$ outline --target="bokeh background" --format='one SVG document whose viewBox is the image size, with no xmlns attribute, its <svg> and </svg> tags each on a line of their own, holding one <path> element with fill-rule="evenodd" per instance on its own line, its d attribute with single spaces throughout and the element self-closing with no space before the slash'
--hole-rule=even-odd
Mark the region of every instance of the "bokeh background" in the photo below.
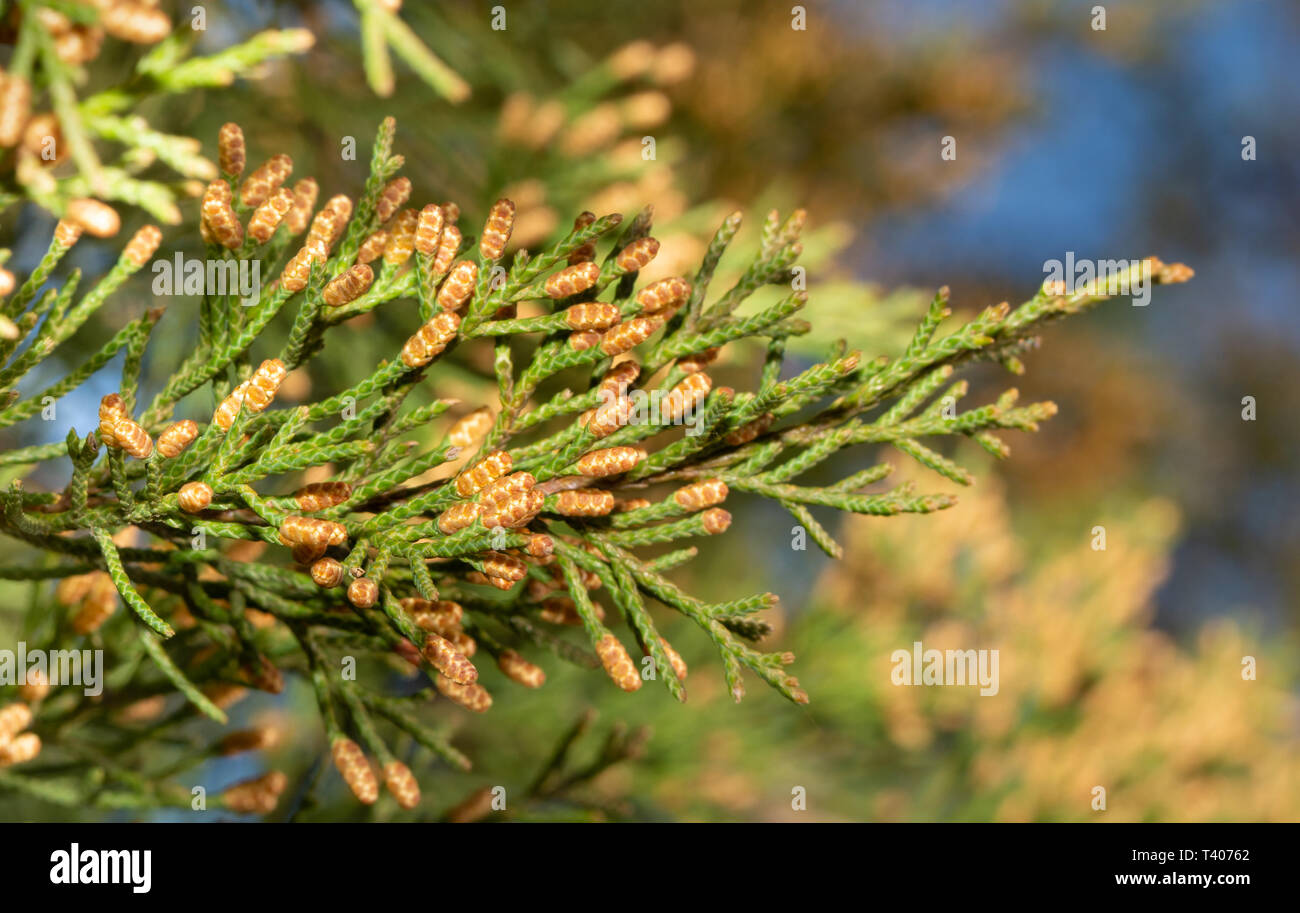
<svg viewBox="0 0 1300 913">
<path fill-rule="evenodd" d="M 1296 289 L 1300 287 L 1300 83 L 1293 77 L 1300 9 L 1284 0 L 1106 2 L 1106 30 L 1093 29 L 1095 2 L 809 2 L 805 30 L 791 29 L 791 3 L 684 0 L 637 4 L 550 1 L 506 6 L 506 29 L 493 30 L 487 3 L 406 3 L 401 17 L 473 90 L 454 104 L 398 62 L 393 94 L 379 99 L 367 82 L 355 6 L 343 2 L 211 3 L 200 49 L 221 47 L 271 25 L 307 25 L 319 37 L 314 49 L 231 89 L 161 102 L 148 115 L 157 128 L 202 137 L 210 153 L 221 122 L 241 122 L 254 160 L 284 150 L 329 193 L 357 188 L 378 117 L 393 113 L 417 200 L 457 200 L 472 222 L 503 192 L 521 207 L 515 241 L 532 247 L 566 231 L 575 212 L 654 209 L 663 246 L 655 276 L 693 269 L 710 233 L 730 210 L 808 207 L 811 333 L 797 353 L 811 363 L 841 336 L 868 355 L 898 351 L 935 288 L 948 284 L 960 312 L 1031 296 L 1050 258 L 1161 258 L 1194 266 L 1192 283 L 1158 291 L 1146 309 L 1121 300 L 1052 329 L 1016 384 L 1031 399 L 1055 399 L 1062 412 L 1037 435 L 1012 437 L 1013 459 L 991 466 L 973 446 L 956 454 L 980 472 L 957 508 L 938 515 L 884 519 L 822 517 L 847 545 L 843 562 L 791 548 L 791 520 L 774 506 L 733 500 L 734 527 L 678 574 L 708 595 L 769 589 L 782 595 L 774 640 L 794 652 L 811 705 L 799 709 L 758 688 L 733 706 L 708 645 L 683 623 L 664 631 L 691 666 L 689 703 L 680 707 L 658 688 L 625 696 L 602 677 L 552 664 L 540 693 L 513 691 L 483 719 L 448 710 L 446 724 L 476 766 L 467 774 L 417 755 L 428 804 L 455 818 L 481 816 L 483 788 L 505 786 L 512 818 L 743 820 L 1300 820 L 1300 730 L 1294 665 L 1300 621 L 1300 420 Z M 212 790 L 273 765 L 310 777 L 321 768 L 315 711 L 305 688 L 238 704 L 235 722 L 273 719 L 288 735 L 270 755 L 213 762 L 202 773 Z M 1001 692 L 891 686 L 889 654 L 920 639 L 928 646 L 1000 650 Z M 300 397 L 387 355 L 409 327 L 380 313 L 295 382 Z M 181 307 L 161 323 L 146 375 L 157 386 L 182 355 L 193 333 Z M 39 256 L 49 219 L 30 207 L 14 221 L 17 263 Z M 440 380 L 439 396 L 481 397 L 480 364 L 462 363 Z M 285 812 L 305 820 L 362 814 L 341 797 Z M 61 436 L 32 423 L 5 433 L 8 445 L 44 444 Z M 81 392 L 89 411 L 113 379 L 114 365 Z M 101 315 L 105 328 L 135 314 L 138 300 Z M 1010 384 L 990 369 L 973 379 L 990 392 Z M 753 376 L 752 353 L 736 352 L 735 377 Z M 342 137 L 358 138 L 358 162 L 339 158 Z M 1242 680 L 1242 657 L 1257 658 L 1258 679 Z M 1242 397 L 1255 397 L 1257 420 L 1242 420 Z M 1097 525 L 1107 528 L 1106 551 L 1090 547 Z M 1093 787 L 1106 787 L 1107 810 L 1093 809 Z M 1243 137 L 1254 137 L 1258 157 L 1243 161 Z M 956 140 L 955 160 L 939 156 L 945 136 Z M 107 52 L 98 67 L 126 66 Z"/>
</svg>

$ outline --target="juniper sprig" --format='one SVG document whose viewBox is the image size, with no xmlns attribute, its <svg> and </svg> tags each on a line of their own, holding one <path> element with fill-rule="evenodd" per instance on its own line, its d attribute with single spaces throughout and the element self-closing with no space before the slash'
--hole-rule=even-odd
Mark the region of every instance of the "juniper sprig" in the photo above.
<svg viewBox="0 0 1300 913">
<path fill-rule="evenodd" d="M 121 224 L 117 211 L 105 201 L 137 206 L 164 224 L 180 223 L 179 203 L 195 187 L 218 176 L 217 165 L 201 155 L 201 144 L 194 138 L 160 132 L 135 110 L 145 98 L 225 86 L 269 60 L 309 49 L 315 39 L 304 29 L 267 30 L 208 57 L 189 57 L 190 48 L 206 27 L 206 9 L 197 5 L 188 16 L 197 17 L 174 29 L 170 14 L 154 5 L 128 0 L 97 0 L 93 3 L 46 0 L 15 0 L 10 18 L 15 30 L 13 55 L 0 75 L 0 147 L 11 151 L 0 174 L 0 209 L 25 198 L 101 238 L 116 234 Z M 106 38 L 150 49 L 135 62 L 130 79 L 79 98 L 76 89 L 87 82 L 87 69 L 99 56 Z M 142 176 L 157 161 L 182 179 L 172 182 Z"/>
<path fill-rule="evenodd" d="M 404 62 L 437 94 L 456 104 L 469 96 L 470 88 L 466 81 L 435 54 L 400 17 L 401 0 L 352 0 L 359 16 L 363 68 L 371 90 L 381 97 L 392 96 L 396 86 L 390 53 L 394 53 Z"/>
<path fill-rule="evenodd" d="M 0 452 L 0 465 L 23 468 L 68 455 L 72 474 L 62 492 L 41 492 L 16 481 L 5 495 L 0 532 L 50 554 L 51 562 L 0 566 L 0 578 L 60 581 L 56 595 L 71 617 L 37 600 L 27 630 L 48 648 L 101 645 L 112 658 L 105 695 L 95 702 L 66 687 L 40 697 L 34 725 L 60 764 L 3 772 L 0 786 L 59 801 L 130 807 L 190 802 L 177 777 L 206 751 L 164 766 L 103 761 L 105 743 L 119 759 L 200 713 L 218 721 L 243 687 L 279 692 L 288 673 L 311 683 L 335 764 L 361 802 L 375 802 L 379 787 L 366 755 L 377 758 L 389 789 L 404 808 L 419 803 L 419 785 L 387 745 L 401 731 L 457 767 L 469 763 L 419 712 L 432 694 L 386 695 L 380 681 L 338 674 L 355 656 L 389 657 L 425 673 L 437 693 L 473 712 L 488 712 L 495 699 L 479 676 L 484 657 L 522 687 L 544 687 L 543 654 L 604 672 L 625 692 L 654 679 L 685 701 L 687 668 L 655 622 L 662 609 L 688 617 L 718 651 L 729 691 L 740 700 L 747 670 L 796 703 L 808 702 L 784 652 L 761 652 L 770 592 L 710 603 L 685 591 L 669 574 L 697 554 L 689 539 L 725 533 L 732 519 L 722 505 L 736 491 L 775 500 L 832 556 L 841 548 L 813 512 L 822 508 L 881 516 L 944 510 L 954 498 L 884 483 L 891 464 L 877 461 L 829 485 L 801 480 L 845 449 L 884 444 L 951 480 L 969 485 L 970 473 L 934 447 L 937 440 L 964 435 L 1004 458 L 1003 430 L 1033 430 L 1056 410 L 1050 402 L 1021 405 L 1012 389 L 990 402 L 959 411 L 967 386 L 952 374 L 973 359 L 996 360 L 1016 372 L 1044 323 L 1084 310 L 1108 296 L 1103 282 L 1069 293 L 1046 286 L 1018 308 L 995 305 L 944 337 L 937 332 L 950 310 L 941 290 L 903 353 L 869 360 L 840 346 L 827 361 L 786 376 L 785 341 L 808 330 L 802 290 L 742 310 L 760 289 L 791 288 L 806 214 L 768 215 L 757 250 L 730 289 L 710 287 L 741 222 L 738 214 L 724 221 L 695 275 L 638 282 L 658 250 L 649 216 L 584 215 L 550 251 L 508 253 L 515 207 L 499 200 L 478 239 L 463 234 L 454 203 L 412 208 L 390 117 L 381 124 L 361 197 L 334 196 L 318 208 L 311 178 L 289 184 L 293 162 L 281 154 L 245 174 L 243 132 L 228 123 L 217 152 L 224 171 L 204 192 L 201 226 L 212 262 L 258 261 L 275 278 L 251 302 L 209 289 L 198 304 L 198 346 L 151 399 L 141 396 L 140 365 L 158 312 L 135 319 L 67 378 L 24 398 L 16 386 L 155 255 L 162 233 L 142 228 L 106 276 L 84 290 L 76 273 L 54 286 L 55 269 L 80 232 L 64 221 L 36 271 L 0 305 L 8 331 L 0 377 L 0 429 L 24 421 L 126 351 L 120 387 L 60 443 Z M 410 326 L 407 344 L 349 386 L 307 405 L 271 408 L 285 377 L 352 331 L 348 321 L 381 307 Z M 436 393 L 441 359 L 456 346 L 489 352 L 499 400 L 468 412 Z M 744 392 L 713 384 L 710 367 L 741 339 L 767 347 L 755 387 Z M 233 811 L 270 811 L 286 783 L 274 776 L 231 787 L 221 801 Z M 1151 259 L 1140 264 L 1157 284 L 1184 281 L 1191 270 Z M 256 359 L 278 314 L 293 318 L 275 356 Z M 200 390 L 211 391 L 211 414 L 175 415 Z M 112 788 L 77 775 L 93 768 Z M 114 724 L 151 717 L 147 729 Z M 115 615 L 115 592 L 131 611 Z"/>
</svg>

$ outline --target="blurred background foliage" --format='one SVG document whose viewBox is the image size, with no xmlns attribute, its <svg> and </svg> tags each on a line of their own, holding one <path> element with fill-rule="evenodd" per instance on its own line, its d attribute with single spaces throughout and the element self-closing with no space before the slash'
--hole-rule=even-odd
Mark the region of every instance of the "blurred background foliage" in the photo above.
<svg viewBox="0 0 1300 913">
<path fill-rule="evenodd" d="M 807 4 L 807 31 L 790 29 L 790 3 L 697 0 L 618 5 L 582 0 L 505 5 L 505 30 L 494 29 L 488 3 L 406 3 L 396 15 L 471 90 L 467 98 L 428 82 L 394 51 L 391 87 L 375 84 L 375 42 L 362 40 L 364 17 L 389 3 L 212 2 L 196 51 L 207 54 L 270 27 L 308 27 L 318 38 L 309 52 L 266 64 L 237 86 L 160 100 L 145 112 L 159 130 L 201 138 L 210 157 L 220 123 L 242 123 L 252 164 L 284 151 L 328 193 L 358 190 L 376 121 L 393 113 L 417 201 L 456 200 L 472 226 L 502 193 L 520 204 L 514 244 L 534 247 L 564 233 L 579 210 L 635 212 L 652 203 L 662 250 L 650 279 L 687 269 L 725 214 L 744 207 L 753 234 L 767 207 L 809 207 L 810 359 L 842 337 L 868 354 L 897 351 L 936 286 L 950 284 L 959 311 L 1030 296 L 1048 258 L 1164 256 L 1194 265 L 1198 279 L 1145 311 L 1120 302 L 1048 336 L 1019 385 L 1026 397 L 1056 399 L 1062 412 L 1037 435 L 1013 438 L 1014 459 L 984 472 L 956 509 L 932 517 L 842 520 L 843 562 L 791 548 L 790 520 L 777 508 L 735 500 L 733 529 L 681 572 L 706 597 L 733 591 L 736 577 L 782 594 L 775 641 L 796 652 L 812 705 L 787 708 L 759 693 L 735 707 L 708 662 L 693 663 L 692 631 L 664 631 L 692 667 L 689 704 L 677 708 L 654 688 L 628 698 L 600 677 L 553 665 L 540 693 L 512 691 L 483 719 L 441 707 L 455 744 L 475 762 L 467 774 L 410 747 L 430 815 L 469 820 L 490 813 L 488 788 L 505 787 L 510 819 L 1243 820 L 1300 818 L 1294 661 L 1300 613 L 1296 325 L 1290 307 L 1300 270 L 1295 210 L 1300 142 L 1291 65 L 1300 36 L 1297 8 L 1282 1 L 1106 3 L 1107 29 L 1091 28 L 1093 3 L 1041 0 L 954 4 L 925 0 Z M 233 726 L 271 719 L 284 735 L 274 751 L 213 762 L 204 772 L 210 790 L 271 767 L 330 780 L 309 695 L 295 683 L 279 699 L 257 694 L 236 706 Z M 919 639 L 927 645 L 1000 649 L 1001 692 L 891 686 L 889 654 Z M 296 384 L 299 397 L 390 354 L 409 329 L 409 313 L 379 313 L 358 321 L 347 351 L 333 345 Z M 166 298 L 168 308 L 145 376 L 158 386 L 192 341 L 193 302 Z M 18 262 L 38 256 L 52 221 L 32 207 L 4 215 Z M 491 366 L 460 361 L 435 394 L 481 401 Z M 309 820 L 363 815 L 336 781 L 322 804 L 285 813 Z M 9 446 L 45 443 L 57 436 L 33 423 L 3 432 Z M 144 280 L 136 303 L 103 310 L 100 329 L 136 315 L 151 299 Z M 200 256 L 192 204 L 169 240 Z M 103 268 L 114 254 L 86 243 L 75 249 L 82 268 Z M 97 66 L 122 68 L 135 50 L 106 45 Z M 733 352 L 730 372 L 754 371 L 758 353 Z M 117 368 L 78 405 L 89 415 Z M 1241 421 L 1245 395 L 1257 397 L 1259 420 Z M 1241 160 L 1244 135 L 1257 137 L 1259 159 Z M 1244 655 L 1257 657 L 1258 681 L 1242 681 Z M 7 604 L 34 598 L 22 587 L 3 585 Z M 1107 527 L 1107 551 L 1090 548 L 1093 526 Z M 1091 809 L 1092 787 L 1107 788 L 1107 811 Z M 939 158 L 944 136 L 957 139 L 956 160 Z M 791 810 L 794 787 L 807 789 L 807 811 Z M 48 808 L 12 805 L 8 816 L 49 814 Z M 339 155 L 347 136 L 358 139 L 355 162 Z M 124 239 L 144 215 L 123 211 Z M 384 798 L 374 816 L 397 816 Z"/>
</svg>

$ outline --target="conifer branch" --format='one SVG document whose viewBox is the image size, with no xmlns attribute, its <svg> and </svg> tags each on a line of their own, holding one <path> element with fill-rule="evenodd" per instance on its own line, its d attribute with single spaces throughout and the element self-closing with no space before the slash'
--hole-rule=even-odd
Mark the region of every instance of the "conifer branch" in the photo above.
<svg viewBox="0 0 1300 913">
<path fill-rule="evenodd" d="M 781 505 L 827 555 L 842 553 L 820 509 L 884 516 L 945 510 L 956 498 L 902 487 L 875 489 L 891 470 L 879 453 L 890 449 L 963 486 L 974 477 L 945 450 L 945 440 L 966 437 L 1005 457 L 1004 430 L 1032 431 L 1056 410 L 1051 403 L 1018 404 L 1014 389 L 985 404 L 958 409 L 967 387 L 953 372 L 975 358 L 1016 359 L 1044 324 L 1085 310 L 1107 297 L 1103 283 L 1068 295 L 1045 287 L 1016 309 L 999 304 L 942 336 L 950 312 L 947 289 L 938 292 L 905 350 L 870 361 L 840 345 L 827 360 L 782 380 L 786 338 L 806 330 L 792 315 L 815 312 L 814 297 L 788 289 L 806 214 L 770 215 L 738 281 L 719 293 L 710 286 L 740 227 L 738 214 L 720 227 L 694 275 L 640 283 L 638 275 L 658 251 L 649 209 L 625 225 L 616 213 L 585 220 L 545 254 L 514 254 L 499 284 L 483 278 L 507 253 L 514 204 L 498 202 L 468 254 L 450 203 L 403 209 L 410 195 L 390 118 L 378 129 L 369 178 L 356 205 L 343 195 L 299 216 L 302 244 L 282 224 L 249 243 L 263 203 L 285 185 L 293 164 L 280 155 L 242 181 L 243 136 L 235 124 L 224 127 L 218 154 L 225 176 L 210 183 L 200 215 L 211 256 L 279 271 L 248 308 L 208 295 L 194 316 L 204 340 L 141 410 L 138 381 L 156 311 L 134 320 L 41 395 L 0 406 L 0 428 L 28 421 L 42 403 L 64 397 L 125 350 L 120 391 L 102 399 L 92 435 L 0 453 L 0 466 L 21 467 L 70 456 L 72 472 L 62 492 L 6 491 L 0 533 L 64 559 L 41 569 L 0 568 L 3 579 L 56 580 L 71 617 L 58 634 L 71 647 L 94 635 L 123 658 L 123 693 L 181 693 L 196 712 L 224 721 L 222 696 L 233 686 L 279 691 L 287 672 L 311 682 L 335 765 L 359 800 L 372 803 L 379 792 L 365 752 L 380 760 L 388 788 L 403 806 L 419 799 L 415 778 L 389 746 L 399 732 L 459 769 L 469 761 L 419 715 L 431 692 L 476 713 L 494 703 L 478 664 L 490 658 L 513 684 L 542 687 L 544 656 L 601 669 L 624 692 L 657 677 L 678 700 L 686 700 L 686 663 L 660 633 L 663 616 L 686 616 L 715 650 L 730 692 L 739 700 L 751 675 L 798 704 L 810 699 L 788 668 L 792 655 L 759 650 L 776 597 L 765 592 L 712 603 L 692 595 L 667 576 L 698 554 L 694 539 L 726 533 L 732 517 L 721 505 L 741 492 Z M 109 273 L 79 297 L 75 273 L 59 286 L 53 270 L 80 233 L 65 221 L 44 258 L 3 310 L 30 342 L 0 359 L 0 386 L 11 386 L 60 348 L 155 255 L 163 237 L 153 226 L 138 231 Z M 292 408 L 273 408 L 286 374 L 357 331 L 347 321 L 405 298 L 409 340 L 380 364 L 323 398 Z M 457 401 L 427 397 L 453 349 L 485 352 L 498 400 L 447 420 Z M 360 654 L 399 662 L 423 677 L 419 697 L 398 698 L 335 670 Z M 752 390 L 715 387 L 708 370 L 746 338 L 764 341 Z M 264 45 L 152 73 L 163 84 L 211 80 L 268 50 Z M 41 711 L 51 727 L 108 725 L 105 708 L 68 695 Z M 121 803 L 166 803 L 165 787 L 145 779 L 121 784 Z M 259 808 L 275 790 L 271 782 L 231 788 L 227 808 Z M 862 467 L 830 483 L 805 481 L 835 457 L 862 454 Z M 1158 285 L 1186 280 L 1191 270 L 1149 258 L 1140 265 Z M 208 388 L 216 409 L 176 420 L 188 394 Z M 115 114 L 100 112 L 90 121 L 99 132 L 122 135 Z M 35 778 L 0 784 L 54 796 L 55 787 Z M 294 314 L 286 339 L 272 340 L 272 318 Z M 327 466 L 329 480 L 301 483 L 303 471 Z M 144 131 L 141 141 L 162 148 L 168 139 Z M 280 357 L 250 360 L 253 345 Z M 133 611 L 113 618 L 119 597 Z M 150 538 L 141 548 L 120 537 Z"/>
</svg>

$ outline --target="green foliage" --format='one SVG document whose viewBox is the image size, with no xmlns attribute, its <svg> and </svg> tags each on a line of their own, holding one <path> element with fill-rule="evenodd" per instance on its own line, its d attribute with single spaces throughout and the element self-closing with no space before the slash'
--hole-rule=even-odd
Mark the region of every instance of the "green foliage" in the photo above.
<svg viewBox="0 0 1300 913">
<path fill-rule="evenodd" d="M 470 93 L 469 85 L 425 45 L 397 13 L 395 3 L 378 0 L 352 0 L 360 16 L 361 46 L 365 73 L 372 91 L 381 96 L 391 96 L 396 86 L 389 51 L 398 55 L 437 94 L 452 102 L 463 101 Z"/>
<path fill-rule="evenodd" d="M 1042 324 L 1086 309 L 1107 296 L 1101 286 L 1066 295 L 1044 288 L 1016 309 L 999 304 L 942 337 L 948 293 L 941 290 L 903 352 L 870 360 L 838 343 L 825 362 L 790 373 L 785 360 L 786 341 L 809 332 L 796 271 L 804 215 L 770 216 L 734 284 L 719 292 L 713 281 L 741 222 L 738 213 L 722 225 L 680 300 L 651 315 L 637 272 L 654 252 L 649 211 L 628 222 L 610 214 L 575 229 L 548 251 L 500 262 L 488 246 L 461 242 L 458 263 L 474 264 L 477 279 L 459 312 L 444 308 L 455 266 L 423 249 L 411 256 L 391 240 L 366 289 L 343 303 L 329 296 L 374 231 L 400 235 L 413 210 L 381 223 L 381 203 L 401 165 L 390 118 L 379 129 L 366 186 L 345 229 L 318 213 L 329 256 L 312 260 L 304 288 L 291 284 L 291 226 L 283 221 L 265 244 L 207 245 L 209 260 L 260 263 L 263 275 L 279 274 L 251 303 L 209 289 L 200 304 L 198 346 L 147 404 L 139 388 L 139 369 L 156 313 L 132 322 L 84 366 L 35 396 L 19 397 L 16 383 L 68 339 L 153 253 L 144 229 L 105 277 L 83 292 L 75 274 L 47 289 L 67 245 L 59 241 L 3 308 L 15 331 L 1 375 L 0 428 L 29 419 L 48 398 L 59 399 L 125 349 L 120 418 L 101 411 L 98 432 L 70 429 L 65 443 L 4 452 L 0 465 L 22 468 L 68 455 L 73 471 L 63 492 L 43 494 L 17 480 L 6 494 L 0 531 L 48 555 L 39 568 L 26 561 L 0 567 L 0 578 L 38 580 L 104 575 L 130 609 L 92 627 L 39 597 L 24 623 L 33 647 L 105 649 L 111 684 L 101 701 L 61 687 L 40 704 L 36 722 L 48 748 L 29 768 L 6 772 L 0 785 L 58 802 L 129 807 L 190 804 L 180 776 L 210 751 L 144 754 L 198 714 L 224 719 L 221 696 L 237 685 L 278 692 L 286 674 L 311 683 L 329 743 L 354 735 L 388 770 L 396 761 L 388 744 L 407 737 L 459 767 L 464 757 L 425 716 L 429 681 L 394 695 L 375 665 L 395 659 L 420 668 L 451 700 L 481 712 L 491 701 L 469 656 L 490 656 L 517 682 L 522 652 L 605 671 L 625 691 L 652 677 L 685 701 L 685 675 L 650 611 L 656 604 L 693 622 L 719 656 L 729 691 L 739 701 L 747 671 L 800 704 L 809 698 L 786 668 L 794 657 L 756 648 L 770 629 L 757 613 L 775 604 L 768 593 L 709 603 L 685 591 L 666 575 L 695 555 L 686 540 L 725 531 L 731 517 L 715 505 L 729 490 L 778 502 L 832 556 L 842 550 L 812 512 L 818 507 L 878 516 L 941 511 L 955 499 L 902 486 L 879 488 L 890 468 L 878 461 L 829 485 L 800 480 L 846 449 L 886 444 L 948 479 L 969 485 L 971 474 L 935 449 L 944 438 L 968 436 L 1001 458 L 1007 451 L 997 432 L 1034 429 L 1055 411 L 1052 403 L 1017 404 L 1015 390 L 959 412 L 967 388 L 952 373 L 978 358 L 1013 368 Z M 295 408 L 265 409 L 285 375 L 360 330 L 350 322 L 382 307 L 414 333 L 406 348 L 333 395 Z M 440 435 L 428 431 L 453 404 L 433 396 L 443 353 L 452 347 L 489 351 L 500 393 L 488 428 L 464 418 Z M 714 386 L 703 369 L 728 344 L 754 340 L 768 353 L 752 390 Z M 158 436 L 205 389 L 220 407 L 179 455 L 130 444 L 131 434 Z M 572 308 L 602 302 L 618 323 L 593 340 L 571 330 Z M 162 716 L 142 728 L 118 723 L 125 708 L 178 695 Z M 294 490 L 307 473 L 339 483 L 328 500 L 308 505 Z M 639 326 L 638 375 L 613 384 L 627 360 L 614 341 Z M 271 346 L 272 320 L 281 313 L 294 317 L 277 355 L 256 367 L 252 349 Z M 562 288 L 554 279 L 574 262 L 594 262 L 590 286 Z M 1186 269 L 1146 261 L 1155 282 L 1182 281 Z M 471 504 L 478 516 L 459 529 L 439 522 Z M 705 499 L 668 483 L 709 483 L 713 497 Z M 343 581 L 322 581 L 320 561 L 341 565 Z M 211 502 L 182 507 L 194 485 L 206 488 Z M 635 665 L 618 639 L 631 639 L 649 661 Z M 584 637 L 568 637 L 556 622 L 576 622 Z M 250 213 L 229 173 L 240 219 Z M 617 499 L 659 498 L 612 511 Z M 594 429 L 610 415 L 618 417 L 603 436 Z M 607 763 L 630 754 L 621 741 Z M 578 509 L 566 496 L 602 506 Z"/>
<path fill-rule="evenodd" d="M 0 80 L 0 145 L 15 149 L 0 177 L 0 201 L 6 206 L 26 199 L 61 217 L 68 214 L 71 201 L 84 199 L 107 200 L 138 207 L 165 224 L 180 223 L 179 201 L 192 193 L 192 181 L 208 181 L 217 176 L 216 165 L 202 156 L 198 140 L 158 131 L 136 110 L 147 99 L 227 86 L 272 59 L 307 50 L 313 43 L 312 34 L 302 29 L 268 30 L 209 56 L 191 56 L 190 52 L 207 25 L 189 22 L 173 30 L 168 14 L 155 7 L 131 7 L 117 2 L 99 4 L 17 0 L 12 16 L 18 27 L 13 54 Z M 79 95 L 99 57 L 106 31 L 110 42 L 152 46 L 115 85 L 96 70 L 95 92 Z M 157 162 L 182 180 L 146 175 Z M 99 233 L 112 234 L 117 231 L 115 215 L 109 229 Z M 50 110 L 41 112 L 47 97 Z"/>
</svg>

